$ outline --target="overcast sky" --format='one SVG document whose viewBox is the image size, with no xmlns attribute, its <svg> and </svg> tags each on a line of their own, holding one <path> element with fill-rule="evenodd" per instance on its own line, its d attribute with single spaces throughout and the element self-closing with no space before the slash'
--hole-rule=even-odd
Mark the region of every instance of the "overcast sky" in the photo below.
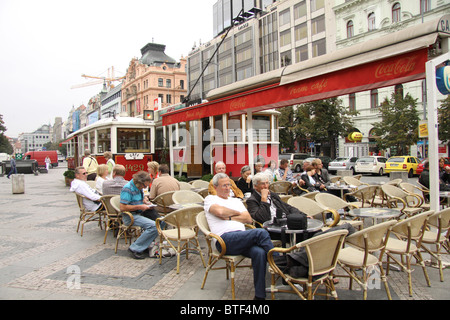
<svg viewBox="0 0 450 320">
<path fill-rule="evenodd" d="M 124 76 L 132 57 L 141 58 L 140 49 L 150 42 L 166 44 L 166 54 L 178 61 L 182 55 L 187 56 L 194 43 L 198 44 L 200 40 L 204 43 L 212 39 L 212 8 L 216 0 L 164 0 L 160 1 L 140 0 L 119 1 L 115 0 L 0 0 L 0 112 L 7 128 L 6 135 L 10 137 L 16 137 L 23 132 L 33 132 L 44 124 L 53 124 L 55 117 L 61 117 L 66 120 L 72 107 L 87 104 L 88 100 L 102 89 L 102 84 L 72 90 L 71 86 L 93 81 L 81 77 L 82 73 L 93 76 L 107 76 L 108 68 L 114 67 L 116 76 Z"/>
</svg>

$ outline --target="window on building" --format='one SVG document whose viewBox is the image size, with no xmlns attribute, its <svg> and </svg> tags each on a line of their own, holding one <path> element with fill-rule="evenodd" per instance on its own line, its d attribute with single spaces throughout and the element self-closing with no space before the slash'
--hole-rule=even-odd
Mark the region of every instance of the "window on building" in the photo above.
<svg viewBox="0 0 450 320">
<path fill-rule="evenodd" d="M 393 23 L 400 22 L 401 20 L 401 7 L 399 3 L 397 1 L 392 7 L 392 21 Z"/>
<path fill-rule="evenodd" d="M 164 82 L 163 78 L 158 78 L 158 87 L 163 87 L 164 86 Z"/>
<path fill-rule="evenodd" d="M 291 43 L 291 30 L 289 29 L 280 33 L 280 47 L 281 47 L 292 44 Z"/>
<path fill-rule="evenodd" d="M 420 0 L 420 10 L 421 14 L 422 14 L 429 11 L 431 8 L 431 0 Z"/>
<path fill-rule="evenodd" d="M 302 1 L 302 2 L 295 5 L 294 8 L 294 20 L 304 17 L 307 15 L 306 1 Z"/>
<path fill-rule="evenodd" d="M 166 96 L 166 103 L 171 104 L 172 102 L 172 95 L 168 94 Z"/>
<path fill-rule="evenodd" d="M 184 89 L 184 80 L 180 80 L 180 89 Z"/>
<path fill-rule="evenodd" d="M 349 111 L 356 111 L 356 98 L 355 93 L 351 93 L 350 95 L 349 93 Z"/>
<path fill-rule="evenodd" d="M 309 46 L 306 45 L 296 48 L 296 53 L 295 51 L 296 57 L 296 61 L 297 63 L 303 61 L 308 60 L 308 47 Z"/>
<path fill-rule="evenodd" d="M 401 84 L 397 84 L 395 87 L 395 94 L 397 94 L 401 96 L 402 99 L 403 97 L 403 93 L 404 95 L 403 89 L 403 85 Z"/>
<path fill-rule="evenodd" d="M 325 31 L 325 16 L 323 15 L 321 16 L 316 18 L 311 21 L 311 29 L 312 35 L 315 35 Z"/>
<path fill-rule="evenodd" d="M 354 36 L 354 28 L 353 21 L 351 20 L 347 22 L 347 38 L 350 38 Z"/>
<path fill-rule="evenodd" d="M 287 66 L 292 64 L 292 61 L 291 50 L 281 53 L 281 67 Z"/>
<path fill-rule="evenodd" d="M 296 26 L 294 31 L 295 35 L 295 41 L 300 41 L 298 40 L 306 39 L 308 35 L 307 23 L 303 23 L 303 24 Z"/>
<path fill-rule="evenodd" d="M 373 109 L 378 107 L 379 106 L 378 101 L 378 91 L 377 89 L 373 89 L 370 94 L 371 96 L 371 108 Z"/>
<path fill-rule="evenodd" d="M 314 12 L 320 9 L 324 8 L 325 4 L 325 0 L 311 0 L 311 12 Z"/>
<path fill-rule="evenodd" d="M 371 31 L 376 29 L 375 22 L 375 15 L 373 12 L 368 15 L 368 31 Z"/>
<path fill-rule="evenodd" d="M 164 95 L 162 94 L 158 94 L 158 98 L 159 98 L 161 103 L 164 103 Z"/>
<path fill-rule="evenodd" d="M 312 47 L 312 57 L 315 57 L 320 56 L 326 54 L 326 40 L 324 39 L 323 39 L 313 42 Z"/>
<path fill-rule="evenodd" d="M 281 12 L 280 12 L 279 16 L 280 22 L 280 26 L 282 26 L 290 24 L 290 8 L 289 8 L 285 10 Z"/>
<path fill-rule="evenodd" d="M 171 88 L 171 79 L 166 79 L 166 88 Z"/>
</svg>

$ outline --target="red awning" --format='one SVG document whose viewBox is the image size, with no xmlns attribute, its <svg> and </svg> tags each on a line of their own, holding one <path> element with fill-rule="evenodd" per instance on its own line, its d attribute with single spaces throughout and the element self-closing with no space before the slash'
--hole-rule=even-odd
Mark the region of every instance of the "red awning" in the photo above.
<svg viewBox="0 0 450 320">
<path fill-rule="evenodd" d="M 63 144 L 66 144 L 74 138 L 75 136 L 72 137 L 67 139 L 59 143 L 59 147 L 62 147 Z"/>
<path fill-rule="evenodd" d="M 250 109 L 254 112 L 273 108 L 277 108 L 359 92 L 408 82 L 425 78 L 425 64 L 428 59 L 428 51 L 426 47 L 422 49 L 357 66 L 348 68 L 299 81 L 283 85 L 275 84 L 241 93 L 225 98 L 212 101 L 202 104 L 181 109 L 163 114 L 163 125 L 167 125 L 187 121 L 228 113 L 236 114 L 245 112 Z"/>
</svg>

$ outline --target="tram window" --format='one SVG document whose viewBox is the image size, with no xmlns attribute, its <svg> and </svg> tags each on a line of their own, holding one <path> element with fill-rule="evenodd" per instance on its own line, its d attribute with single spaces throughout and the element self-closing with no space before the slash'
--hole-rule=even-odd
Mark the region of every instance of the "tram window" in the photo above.
<svg viewBox="0 0 450 320">
<path fill-rule="evenodd" d="M 117 129 L 118 139 L 118 153 L 143 152 L 150 152 L 150 129 Z"/>
<path fill-rule="evenodd" d="M 158 149 L 162 149 L 164 146 L 164 140 L 163 127 L 159 128 L 156 128 L 155 133 L 155 148 Z"/>
<path fill-rule="evenodd" d="M 236 141 L 238 142 L 242 141 L 242 131 L 241 116 L 239 115 L 237 116 L 230 116 L 228 117 L 227 130 L 227 136 L 228 142 L 232 142 Z"/>
<path fill-rule="evenodd" d="M 111 145 L 110 128 L 102 130 L 98 130 L 98 151 L 97 149 L 98 154 L 101 154 L 105 152 L 106 151 L 111 151 Z"/>
<path fill-rule="evenodd" d="M 255 115 L 254 114 L 252 118 L 253 132 L 253 140 L 256 141 L 271 141 L 271 131 L 270 116 Z"/>
<path fill-rule="evenodd" d="M 219 116 L 214 116 L 214 141 L 217 142 L 223 142 L 223 120 L 222 115 L 217 115 Z"/>
<path fill-rule="evenodd" d="M 90 152 L 95 154 L 95 131 L 93 131 L 89 133 L 89 141 L 90 143 L 89 148 Z"/>
</svg>

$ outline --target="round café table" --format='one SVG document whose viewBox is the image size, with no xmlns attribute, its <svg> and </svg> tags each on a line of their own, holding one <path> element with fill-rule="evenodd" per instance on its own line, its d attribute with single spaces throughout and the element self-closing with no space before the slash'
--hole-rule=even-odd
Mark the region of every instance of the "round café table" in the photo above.
<svg viewBox="0 0 450 320">
<path fill-rule="evenodd" d="M 307 221 L 307 229 L 303 230 L 294 230 L 288 229 L 285 221 L 279 224 L 275 224 L 270 220 L 263 223 L 263 227 L 270 232 L 279 233 L 281 234 L 283 228 L 285 233 L 290 235 L 291 239 L 290 243 L 293 245 L 297 243 L 296 240 L 296 235 L 299 234 L 309 233 L 319 231 L 325 225 L 322 221 L 314 219 L 308 218 Z M 285 247 L 285 243 L 283 243 L 283 247 Z"/>
</svg>

